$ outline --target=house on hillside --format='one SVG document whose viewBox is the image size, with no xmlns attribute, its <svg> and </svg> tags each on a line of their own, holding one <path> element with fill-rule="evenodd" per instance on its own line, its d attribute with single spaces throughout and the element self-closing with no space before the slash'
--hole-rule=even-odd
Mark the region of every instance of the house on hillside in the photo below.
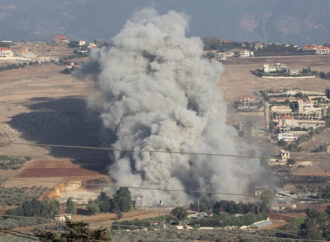
<svg viewBox="0 0 330 242">
<path fill-rule="evenodd" d="M 296 204 L 292 203 L 284 203 L 286 204 L 282 203 L 284 204 L 280 203 L 275 203 L 271 205 L 271 210 L 276 211 L 291 210 L 295 210 L 297 208 Z"/>
<path fill-rule="evenodd" d="M 321 46 L 316 49 L 316 54 L 323 55 L 329 55 L 330 53 L 330 47 L 325 46 Z"/>
<path fill-rule="evenodd" d="M 286 65 L 282 63 L 277 63 L 273 65 L 265 64 L 263 65 L 263 69 L 264 73 L 276 72 L 281 71 L 286 71 L 288 69 Z"/>
<path fill-rule="evenodd" d="M 65 36 L 61 35 L 58 35 L 54 37 L 54 42 L 58 44 L 68 44 L 70 42 Z"/>
<path fill-rule="evenodd" d="M 257 102 L 256 99 L 256 97 L 255 96 L 246 94 L 245 96 L 244 94 L 244 96 L 240 98 L 240 103 L 242 103 L 244 105 L 249 105 Z"/>
<path fill-rule="evenodd" d="M 224 38 L 220 38 L 220 43 L 229 43 L 230 41 Z"/>
<path fill-rule="evenodd" d="M 320 47 L 322 46 L 315 44 L 311 44 L 303 46 L 303 50 L 306 51 L 315 51 Z"/>
<path fill-rule="evenodd" d="M 225 60 L 227 59 L 227 54 L 222 52 L 218 52 L 217 57 L 218 61 Z"/>
<path fill-rule="evenodd" d="M 262 49 L 263 49 L 264 45 L 261 43 L 255 43 L 254 48 L 255 50 Z"/>
<path fill-rule="evenodd" d="M 13 57 L 13 52 L 10 48 L 6 47 L 0 47 L 0 58 L 8 58 Z"/>
<path fill-rule="evenodd" d="M 56 224 L 60 223 L 64 223 L 66 220 L 67 219 L 71 220 L 72 216 L 73 215 L 69 214 L 65 213 L 66 214 L 59 214 L 54 216 L 54 219 Z"/>
<path fill-rule="evenodd" d="M 297 139 L 298 138 L 291 133 L 279 133 L 278 136 L 278 141 L 282 141 L 281 140 L 288 142 L 296 141 Z"/>
<path fill-rule="evenodd" d="M 253 57 L 254 56 L 254 52 L 249 50 L 241 50 L 239 53 L 240 58 L 246 58 Z"/>
<path fill-rule="evenodd" d="M 278 123 L 278 126 L 280 130 L 282 129 L 293 127 L 295 122 L 293 117 L 288 115 L 283 115 L 280 119 Z"/>
<path fill-rule="evenodd" d="M 84 40 L 79 40 L 78 43 L 79 46 L 83 46 L 86 45 L 86 41 Z"/>
</svg>

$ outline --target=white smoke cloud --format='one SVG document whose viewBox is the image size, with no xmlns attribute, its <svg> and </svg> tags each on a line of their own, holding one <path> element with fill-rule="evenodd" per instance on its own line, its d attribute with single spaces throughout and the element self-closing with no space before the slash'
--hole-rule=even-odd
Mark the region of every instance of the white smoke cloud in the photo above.
<svg viewBox="0 0 330 242">
<path fill-rule="evenodd" d="M 202 58 L 203 44 L 199 38 L 186 38 L 185 33 L 188 26 L 187 16 L 171 11 L 161 16 L 154 9 L 144 9 L 136 14 L 113 39 L 113 46 L 91 54 L 91 61 L 100 65 L 96 80 L 97 90 L 92 102 L 100 109 L 104 126 L 112 131 L 116 138 L 111 145 L 116 148 L 142 150 L 134 153 L 114 152 L 112 157 L 113 163 L 109 168 L 109 175 L 121 186 L 136 186 L 171 189 L 219 191 L 236 193 L 245 192 L 251 180 L 261 171 L 260 162 L 254 159 L 245 160 L 227 157 L 220 157 L 144 152 L 150 150 L 237 154 L 241 151 L 233 139 L 236 134 L 234 129 L 226 124 L 226 104 L 220 91 L 216 85 L 223 70 L 222 64 Z M 174 192 L 167 192 L 144 190 L 131 190 L 135 194 L 142 194 L 144 204 L 153 204 L 161 200 L 166 204 L 185 203 L 196 195 Z M 208 199 L 220 198 L 213 196 Z"/>
</svg>

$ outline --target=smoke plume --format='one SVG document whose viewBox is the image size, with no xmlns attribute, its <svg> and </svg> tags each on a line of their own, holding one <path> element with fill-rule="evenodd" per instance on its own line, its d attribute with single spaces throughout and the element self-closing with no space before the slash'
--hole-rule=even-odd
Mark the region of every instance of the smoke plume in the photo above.
<svg viewBox="0 0 330 242">
<path fill-rule="evenodd" d="M 186 38 L 185 33 L 188 26 L 187 16 L 171 11 L 161 16 L 154 9 L 144 9 L 133 16 L 112 40 L 112 46 L 92 53 L 90 66 L 97 66 L 96 81 L 96 91 L 91 106 L 99 108 L 105 128 L 110 130 L 115 136 L 109 139 L 113 148 L 139 150 L 138 152 L 115 152 L 111 154 L 112 163 L 109 168 L 109 173 L 118 185 L 168 189 L 218 191 L 234 193 L 246 192 L 250 183 L 255 179 L 262 170 L 259 160 L 224 157 L 148 152 L 143 151 L 155 150 L 193 152 L 237 154 L 248 150 L 234 141 L 235 130 L 226 124 L 226 104 L 220 91 L 217 86 L 223 67 L 220 63 L 202 58 L 203 44 L 199 38 Z M 219 199 L 220 195 L 199 194 L 145 190 L 131 190 L 136 195 L 142 195 L 144 204 L 154 204 L 161 199 L 165 204 L 184 203 L 200 196 L 209 199 Z"/>
</svg>

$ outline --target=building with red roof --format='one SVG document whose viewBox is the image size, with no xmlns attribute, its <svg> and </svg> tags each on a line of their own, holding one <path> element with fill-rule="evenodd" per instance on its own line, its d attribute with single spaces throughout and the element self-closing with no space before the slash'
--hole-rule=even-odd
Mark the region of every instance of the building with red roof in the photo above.
<svg viewBox="0 0 330 242">
<path fill-rule="evenodd" d="M 13 56 L 13 52 L 10 48 L 6 47 L 0 47 L 0 58 L 6 58 L 11 57 Z"/>
<path fill-rule="evenodd" d="M 325 55 L 329 55 L 330 53 L 330 47 L 325 46 L 321 46 L 316 49 L 316 54 Z"/>
<path fill-rule="evenodd" d="M 251 103 L 255 103 L 256 102 L 256 98 L 255 96 L 246 94 L 245 96 L 244 94 L 244 96 L 240 98 L 240 102 L 247 105 Z"/>
<path fill-rule="evenodd" d="M 54 37 L 54 42 L 59 44 L 63 43 L 64 44 L 68 44 L 69 42 L 69 40 L 67 39 L 68 38 L 62 35 L 58 35 Z"/>
</svg>

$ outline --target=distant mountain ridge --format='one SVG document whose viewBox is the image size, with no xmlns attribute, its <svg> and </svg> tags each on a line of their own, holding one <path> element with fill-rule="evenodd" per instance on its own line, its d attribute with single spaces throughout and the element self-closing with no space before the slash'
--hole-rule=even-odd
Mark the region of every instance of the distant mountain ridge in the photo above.
<svg viewBox="0 0 330 242">
<path fill-rule="evenodd" d="M 186 13 L 190 18 L 190 30 L 188 35 L 207 37 L 224 37 L 231 40 L 270 42 L 288 42 L 301 44 L 330 42 L 330 0 L 220 0 L 112 0 L 19 0 L 0 0 L 0 39 L 21 40 L 50 40 L 57 34 L 63 34 L 72 39 L 109 39 L 115 35 L 130 16 L 137 10 L 147 7 L 153 7 L 162 13 L 172 10 Z"/>
</svg>

